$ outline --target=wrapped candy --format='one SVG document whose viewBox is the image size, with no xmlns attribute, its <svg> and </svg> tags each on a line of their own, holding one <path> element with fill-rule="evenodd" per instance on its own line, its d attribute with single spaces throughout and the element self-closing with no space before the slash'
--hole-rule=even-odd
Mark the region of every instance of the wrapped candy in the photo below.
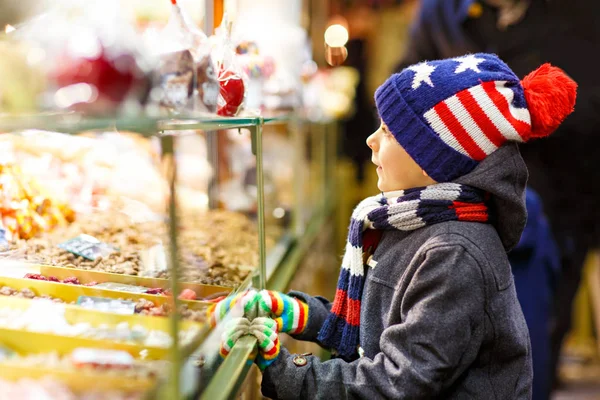
<svg viewBox="0 0 600 400">
<path fill-rule="evenodd" d="M 0 214 L 2 218 L 5 240 L 22 239 L 29 239 L 41 232 L 48 231 L 59 225 L 66 225 L 74 220 L 76 214 L 65 204 L 61 204 L 42 192 L 34 181 L 24 176 L 16 166 L 8 165 L 0 165 L 0 190 L 2 194 L 0 201 Z"/>
<path fill-rule="evenodd" d="M 159 99 L 160 105 L 174 111 L 192 108 L 192 101 L 194 89 L 195 79 L 193 59 L 189 50 L 181 50 L 167 53 L 162 55 L 160 59 L 158 71 L 159 76 L 158 81 L 162 90 Z"/>
<path fill-rule="evenodd" d="M 182 23 L 191 38 L 192 46 L 190 50 L 194 59 L 196 71 L 196 77 L 197 103 L 195 109 L 200 110 L 205 109 L 210 112 L 216 112 L 217 106 L 217 100 L 219 92 L 219 85 L 214 65 L 210 52 L 210 47 L 207 36 L 190 20 L 189 15 L 182 10 L 179 5 L 173 4 L 179 9 Z M 176 0 L 171 1 L 176 3 Z"/>
<path fill-rule="evenodd" d="M 73 0 L 58 3 L 46 13 L 26 24 L 15 32 L 15 39 L 22 39 L 32 44 L 32 57 L 41 54 L 49 79 L 49 96 L 45 96 L 44 106 L 51 108 L 73 109 L 92 114 L 110 114 L 119 110 L 128 100 L 139 105 L 144 102 L 148 89 L 147 64 L 140 51 L 138 38 L 133 28 L 124 17 L 117 1 L 81 1 Z M 48 26 L 53 26 L 52 31 L 48 32 Z"/>
<path fill-rule="evenodd" d="M 213 53 L 218 73 L 218 80 L 220 89 L 217 104 L 217 114 L 224 116 L 235 116 L 243 109 L 246 92 L 246 88 L 245 77 L 242 69 L 236 59 L 236 54 L 231 39 L 231 25 L 225 13 L 221 26 L 217 29 L 214 37 L 215 45 Z"/>
<path fill-rule="evenodd" d="M 160 32 L 149 31 L 146 36 L 149 43 L 158 43 L 159 65 L 156 85 L 160 88 L 159 94 L 154 95 L 159 101 L 160 105 L 175 111 L 192 110 L 215 113 L 217 106 L 217 99 L 219 87 L 206 35 L 191 22 L 188 16 L 175 0 L 171 0 L 172 4 L 168 25 Z"/>
<path fill-rule="evenodd" d="M 241 110 L 245 94 L 245 85 L 242 78 L 239 74 L 228 69 L 221 69 L 219 73 L 219 80 L 220 88 L 218 100 L 218 108 L 217 113 L 222 116 L 235 116 Z"/>
</svg>

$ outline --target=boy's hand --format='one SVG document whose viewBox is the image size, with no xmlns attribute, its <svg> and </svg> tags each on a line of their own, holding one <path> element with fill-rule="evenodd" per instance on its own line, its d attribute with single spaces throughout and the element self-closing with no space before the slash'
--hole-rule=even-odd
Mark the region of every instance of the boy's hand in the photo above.
<svg viewBox="0 0 600 400">
<path fill-rule="evenodd" d="M 272 318 L 260 317 L 256 318 L 251 322 L 246 318 L 242 317 L 233 319 L 227 322 L 227 326 L 224 331 L 221 337 L 220 355 L 223 359 L 230 353 L 235 344 L 241 337 L 249 334 L 255 336 L 258 342 L 258 352 L 253 352 L 250 357 L 257 365 L 261 371 L 271 364 L 278 357 L 280 349 L 280 345 L 277 333 L 277 324 Z"/>
<path fill-rule="evenodd" d="M 215 304 L 210 306 L 207 311 L 211 327 L 214 327 L 225 318 L 234 307 L 239 307 L 241 315 L 250 320 L 254 319 L 258 314 L 258 308 L 259 294 L 255 289 L 250 289 L 246 291 L 235 295 L 229 296 Z"/>
<path fill-rule="evenodd" d="M 249 333 L 250 325 L 250 321 L 246 318 L 240 317 L 238 318 L 234 318 L 227 322 L 227 325 L 221 336 L 220 355 L 224 358 L 228 355 L 235 344 L 241 337 L 246 335 Z"/>
<path fill-rule="evenodd" d="M 250 334 L 251 334 L 257 338 L 259 351 L 256 357 L 255 362 L 261 371 L 262 371 L 277 359 L 280 351 L 280 345 L 277 328 L 277 324 L 273 319 L 266 317 L 257 317 L 252 322 L 249 329 Z"/>
<path fill-rule="evenodd" d="M 276 291 L 263 290 L 259 292 L 258 303 L 259 301 L 258 314 L 261 316 L 271 316 L 277 324 L 277 332 L 285 332 L 293 335 L 302 333 L 306 326 L 308 319 L 308 315 L 309 309 L 307 304 L 298 299 Z"/>
</svg>

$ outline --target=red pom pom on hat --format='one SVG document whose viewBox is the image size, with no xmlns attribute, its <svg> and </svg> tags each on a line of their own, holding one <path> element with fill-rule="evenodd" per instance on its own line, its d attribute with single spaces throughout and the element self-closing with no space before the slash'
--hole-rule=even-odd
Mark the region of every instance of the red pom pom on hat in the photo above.
<svg viewBox="0 0 600 400">
<path fill-rule="evenodd" d="M 576 99 L 577 83 L 569 77 L 560 68 L 555 67 L 548 63 L 546 63 L 527 75 L 521 82 L 531 118 L 532 128 L 530 135 L 526 139 L 545 137 L 551 134 L 564 120 L 569 114 L 573 112 Z"/>
</svg>

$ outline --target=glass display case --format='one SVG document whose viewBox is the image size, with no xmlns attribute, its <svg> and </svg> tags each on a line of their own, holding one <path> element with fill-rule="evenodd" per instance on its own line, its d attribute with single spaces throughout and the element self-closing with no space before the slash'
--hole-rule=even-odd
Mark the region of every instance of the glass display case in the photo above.
<svg viewBox="0 0 600 400">
<path fill-rule="evenodd" d="M 264 288 L 266 279 L 266 248 L 262 151 L 263 118 L 215 119 L 181 118 L 177 121 L 139 118 L 128 121 L 79 119 L 74 124 L 54 115 L 31 118 L 0 117 L 1 145 L 4 149 L 2 169 L 4 249 L 1 262 L 2 308 L 6 313 L 0 339 L 7 350 L 18 354 L 5 360 L 4 369 L 19 364 L 24 378 L 35 368 L 71 385 L 79 367 L 67 366 L 61 369 L 43 358 L 57 359 L 65 366 L 77 351 L 95 352 L 82 368 L 92 376 L 99 370 L 85 370 L 85 365 L 99 363 L 102 357 L 110 359 L 105 363 L 118 363 L 119 355 L 131 369 L 139 368 L 128 364 L 170 360 L 171 374 L 165 377 L 163 368 L 153 367 L 152 376 L 163 377 L 175 394 L 185 362 L 207 337 L 206 307 L 216 299 L 249 286 Z M 247 209 L 227 210 L 227 201 L 217 208 L 212 197 L 226 183 L 207 171 L 218 171 L 218 161 L 206 156 L 189 157 L 194 138 L 206 148 L 210 135 L 227 135 L 234 128 L 248 135 L 248 151 L 253 154 L 256 179 L 254 201 Z M 106 384 L 103 375 L 96 378 L 113 389 L 147 389 L 154 380 L 147 379 L 150 373 L 144 370 L 146 380 Z M 45 314 L 57 320 L 42 329 L 33 322 Z M 47 131 L 48 127 L 82 134 L 73 136 Z M 109 130 L 115 126 L 141 131 L 136 133 Z M 102 354 L 99 349 L 123 352 Z M 95 388 L 95 380 L 90 380 L 88 388 Z M 40 296 L 50 301 L 36 301 Z"/>
<path fill-rule="evenodd" d="M 7 243 L 0 260 L 1 308 L 27 311 L 34 319 L 45 313 L 63 315 L 66 325 L 89 327 L 81 338 L 64 327 L 39 331 L 25 323 L 17 326 L 0 327 L 0 341 L 8 350 L 18 353 L 18 358 L 4 360 L 0 365 L 17 377 L 48 375 L 66 383 L 73 390 L 147 391 L 170 390 L 173 396 L 193 393 L 207 385 L 220 363 L 218 355 L 220 330 L 208 327 L 205 308 L 222 297 L 250 287 L 265 288 L 269 280 L 282 273 L 279 269 L 290 250 L 304 238 L 309 220 L 296 217 L 310 209 L 320 213 L 327 197 L 326 154 L 330 148 L 329 124 L 310 123 L 292 115 L 273 118 L 204 118 L 154 119 L 143 117 L 128 119 L 95 119 L 74 114 L 0 118 L 0 145 L 3 149 L 3 205 L 2 214 Z M 73 377 L 82 372 L 66 362 L 76 351 L 93 351 L 92 360 L 108 357 L 111 363 L 129 353 L 129 369 L 143 369 L 145 379 L 123 380 L 90 368 L 87 386 Z M 39 296 L 60 304 L 54 312 L 36 305 Z M 229 198 L 244 195 L 250 199 L 242 202 Z M 305 187 L 310 184 L 318 194 L 313 197 Z M 265 176 L 277 184 L 267 189 Z M 123 352 L 104 355 L 99 349 Z M 146 333 L 151 343 L 136 337 Z M 21 344 L 24 335 L 33 346 Z M 171 374 L 165 374 L 165 365 L 171 365 Z M 295 146 L 299 142 L 309 142 L 311 146 Z M 244 162 L 240 153 L 252 156 Z M 146 367 L 145 362 L 161 366 Z M 132 334 L 126 328 L 140 330 Z M 56 368 L 58 362 L 68 366 Z"/>
<path fill-rule="evenodd" d="M 207 41 L 181 15 L 174 0 L 168 27 L 153 39 L 163 52 L 150 61 L 138 51 L 141 47 L 113 1 L 96 1 L 75 12 L 63 9 L 0 33 L 0 48 L 5 56 L 0 63 L 0 304 L 0 384 L 22 395 L 37 390 L 55 398 L 152 398 L 231 397 L 236 393 L 250 367 L 247 358 L 257 344 L 249 337 L 242 338 L 224 362 L 218 355 L 223 324 L 211 326 L 207 311 L 220 300 L 251 288 L 284 290 L 319 229 L 332 203 L 335 154 L 335 121 L 314 121 L 290 110 L 269 117 L 254 110 L 239 114 L 245 98 L 240 70 L 218 68 L 220 105 L 206 100 L 216 75 L 206 63 Z M 271 103 L 286 106 L 282 99 L 297 101 L 298 93 L 289 90 L 269 92 Z M 241 42 L 247 63 L 257 61 L 251 43 Z"/>
</svg>

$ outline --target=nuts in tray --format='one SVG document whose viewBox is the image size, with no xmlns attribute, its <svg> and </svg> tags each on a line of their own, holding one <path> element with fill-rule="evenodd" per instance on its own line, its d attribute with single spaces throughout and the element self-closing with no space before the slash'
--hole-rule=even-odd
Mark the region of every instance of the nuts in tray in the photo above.
<svg viewBox="0 0 600 400">
<path fill-rule="evenodd" d="M 116 212 L 99 212 L 93 214 L 79 215 L 77 220 L 68 226 L 61 227 L 26 241 L 22 240 L 13 243 L 12 250 L 16 250 L 16 257 L 22 257 L 29 261 L 87 270 L 95 270 L 112 273 L 163 278 L 170 277 L 165 265 L 168 258 L 167 241 L 167 224 L 163 222 L 155 222 L 133 223 L 127 215 Z M 230 211 L 213 210 L 200 215 L 182 216 L 179 238 L 181 280 L 191 282 L 233 287 L 242 282 L 258 263 L 258 236 L 254 224 L 243 215 Z M 58 245 L 83 233 L 93 237 L 118 249 L 116 252 L 89 260 L 58 247 Z M 148 256 L 153 251 L 153 257 Z"/>
</svg>

